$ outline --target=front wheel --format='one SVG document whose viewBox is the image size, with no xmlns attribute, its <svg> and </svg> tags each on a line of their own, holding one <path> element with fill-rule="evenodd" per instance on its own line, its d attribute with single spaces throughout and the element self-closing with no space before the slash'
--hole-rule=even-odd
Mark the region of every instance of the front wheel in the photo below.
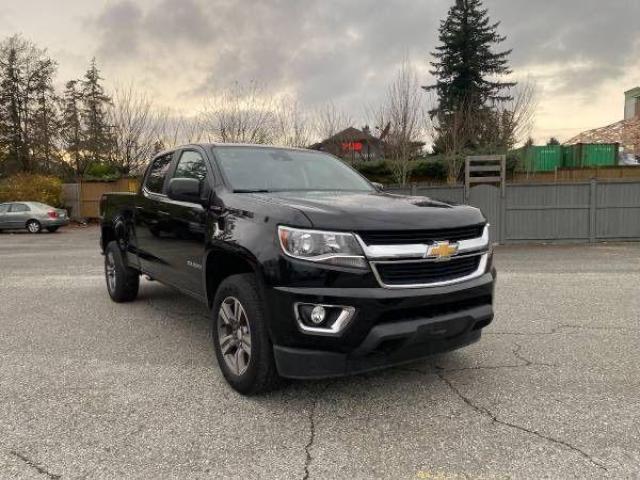
<svg viewBox="0 0 640 480">
<path fill-rule="evenodd" d="M 38 234 L 41 230 L 41 226 L 40 222 L 34 219 L 35 220 L 30 220 L 26 223 L 26 227 L 29 232 L 33 234 Z"/>
<path fill-rule="evenodd" d="M 137 297 L 139 286 L 139 275 L 138 271 L 127 266 L 125 262 L 124 256 L 116 241 L 110 241 L 105 250 L 105 274 L 108 292 L 112 300 L 118 303 L 133 301 Z"/>
<path fill-rule="evenodd" d="M 266 319 L 263 305 L 254 276 L 250 274 L 233 275 L 223 281 L 216 294 L 213 307 L 212 332 L 214 347 L 219 366 L 227 382 L 237 391 L 247 395 L 256 394 L 271 390 L 279 385 L 280 379 L 277 373 L 273 356 L 273 348 L 267 332 Z"/>
</svg>

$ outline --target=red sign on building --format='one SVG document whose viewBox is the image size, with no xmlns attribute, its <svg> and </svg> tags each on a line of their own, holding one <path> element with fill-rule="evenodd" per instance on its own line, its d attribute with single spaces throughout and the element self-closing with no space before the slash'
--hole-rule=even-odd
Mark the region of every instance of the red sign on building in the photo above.
<svg viewBox="0 0 640 480">
<path fill-rule="evenodd" d="M 361 152 L 362 150 L 363 144 L 360 142 L 343 142 L 341 146 L 343 151 L 346 152 L 352 152 L 350 151 Z"/>
</svg>

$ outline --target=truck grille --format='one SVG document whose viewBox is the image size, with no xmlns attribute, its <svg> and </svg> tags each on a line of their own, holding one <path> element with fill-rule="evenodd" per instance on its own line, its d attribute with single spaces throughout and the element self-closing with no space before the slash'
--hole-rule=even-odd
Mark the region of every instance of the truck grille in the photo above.
<svg viewBox="0 0 640 480">
<path fill-rule="evenodd" d="M 368 245 L 387 245 L 410 244 L 427 244 L 436 241 L 456 241 L 476 238 L 482 236 L 484 224 L 473 225 L 473 226 L 445 229 L 421 230 L 403 230 L 367 231 L 359 232 L 360 238 Z"/>
<path fill-rule="evenodd" d="M 482 256 L 480 255 L 475 255 L 456 258 L 446 261 L 384 262 L 379 262 L 373 264 L 383 284 L 390 286 L 425 285 L 449 281 L 468 276 L 472 274 L 478 270 Z"/>
</svg>

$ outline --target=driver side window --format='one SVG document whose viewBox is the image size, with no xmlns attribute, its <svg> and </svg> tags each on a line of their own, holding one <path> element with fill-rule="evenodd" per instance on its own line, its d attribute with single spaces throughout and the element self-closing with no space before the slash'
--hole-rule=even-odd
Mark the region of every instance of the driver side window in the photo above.
<svg viewBox="0 0 640 480">
<path fill-rule="evenodd" d="M 181 155 L 173 176 L 175 178 L 193 178 L 199 180 L 201 183 L 206 178 L 207 172 L 204 160 L 198 152 L 191 150 L 186 150 Z"/>
</svg>

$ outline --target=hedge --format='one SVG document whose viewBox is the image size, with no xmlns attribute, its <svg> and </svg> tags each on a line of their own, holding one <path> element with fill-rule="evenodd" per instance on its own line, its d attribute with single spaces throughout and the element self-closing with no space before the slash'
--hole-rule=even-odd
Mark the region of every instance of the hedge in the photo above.
<svg viewBox="0 0 640 480">
<path fill-rule="evenodd" d="M 436 157 L 437 158 L 422 160 L 414 160 L 410 162 L 410 179 L 430 180 L 438 182 L 445 181 L 447 177 L 447 167 L 443 160 Z M 375 181 L 379 181 L 385 183 L 393 183 L 393 172 L 390 163 L 383 160 L 375 162 L 358 162 L 351 164 L 354 168 L 369 179 Z"/>
<path fill-rule="evenodd" d="M 58 177 L 34 174 L 21 173 L 12 176 L 0 181 L 0 202 L 15 201 L 35 201 L 58 207 L 62 205 L 62 182 Z"/>
</svg>

